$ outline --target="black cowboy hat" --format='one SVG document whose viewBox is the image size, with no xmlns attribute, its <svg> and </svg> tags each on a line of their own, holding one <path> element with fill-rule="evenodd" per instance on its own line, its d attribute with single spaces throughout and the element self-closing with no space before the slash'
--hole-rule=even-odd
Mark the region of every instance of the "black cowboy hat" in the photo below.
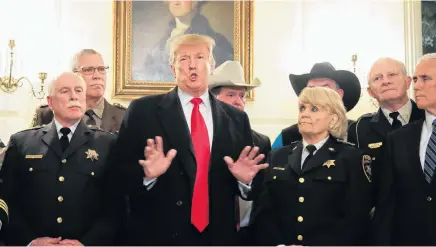
<svg viewBox="0 0 436 247">
<path fill-rule="evenodd" d="M 355 74 L 349 71 L 345 70 L 336 70 L 331 64 L 327 62 L 317 63 L 311 69 L 310 73 L 300 75 L 290 74 L 289 79 L 293 88 L 295 93 L 299 95 L 303 89 L 307 86 L 308 81 L 315 78 L 327 78 L 335 81 L 344 92 L 343 101 L 345 107 L 348 112 L 353 109 L 359 100 L 361 93 L 361 88 L 359 80 Z"/>
</svg>

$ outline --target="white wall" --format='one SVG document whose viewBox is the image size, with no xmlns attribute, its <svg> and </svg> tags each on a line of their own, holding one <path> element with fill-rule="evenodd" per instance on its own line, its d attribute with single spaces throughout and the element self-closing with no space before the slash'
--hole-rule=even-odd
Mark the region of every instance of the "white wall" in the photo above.
<svg viewBox="0 0 436 247">
<path fill-rule="evenodd" d="M 256 1 L 254 17 L 254 74 L 262 80 L 263 85 L 255 91 L 255 101 L 248 104 L 247 109 L 253 128 L 268 135 L 273 139 L 280 130 L 296 121 L 296 97 L 292 90 L 288 78 L 289 73 L 304 73 L 309 71 L 315 62 L 329 61 L 338 69 L 351 69 L 351 55 L 358 53 L 358 73 L 362 81 L 366 80 L 363 76 L 372 62 L 379 56 L 389 56 L 403 60 L 405 55 L 404 34 L 404 13 L 402 1 L 350 1 L 324 0 L 320 1 Z M 112 48 L 113 16 L 112 1 L 106 0 L 89 1 L 85 0 L 0 0 L 0 9 L 9 9 L 0 15 L 0 23 L 5 23 L 0 34 L 0 61 L 4 59 L 8 40 L 12 38 L 16 39 L 18 65 L 17 74 L 29 76 L 33 80 L 37 80 L 37 72 L 42 71 L 48 72 L 50 78 L 61 71 L 70 70 L 70 59 L 75 52 L 83 48 L 94 48 L 101 52 L 107 64 L 112 66 Z M 29 95 L 30 89 L 27 85 L 9 96 L 0 90 L 0 138 L 6 142 L 11 134 L 28 126 L 35 108 L 40 103 Z M 356 109 L 349 113 L 349 118 L 356 118 L 364 113 L 376 110 L 365 92 Z M 112 79 L 109 79 L 106 96 L 111 100 L 112 94 Z M 4 75 L 4 66 L 0 63 L 0 72 Z M 113 75 L 111 70 L 108 75 Z"/>
</svg>

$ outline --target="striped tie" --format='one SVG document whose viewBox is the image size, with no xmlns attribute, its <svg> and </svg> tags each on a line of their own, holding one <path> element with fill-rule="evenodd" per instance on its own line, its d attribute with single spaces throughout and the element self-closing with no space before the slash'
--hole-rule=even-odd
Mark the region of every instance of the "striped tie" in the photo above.
<svg viewBox="0 0 436 247">
<path fill-rule="evenodd" d="M 435 119 L 432 124 L 433 126 L 433 130 L 430 138 L 428 144 L 425 157 L 424 171 L 426 182 L 430 183 L 434 174 L 436 166 L 436 119 Z"/>
</svg>

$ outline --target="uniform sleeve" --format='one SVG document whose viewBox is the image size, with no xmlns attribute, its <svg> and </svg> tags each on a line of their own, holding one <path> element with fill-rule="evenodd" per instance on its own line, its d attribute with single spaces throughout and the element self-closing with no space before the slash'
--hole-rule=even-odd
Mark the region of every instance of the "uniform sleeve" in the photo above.
<svg viewBox="0 0 436 247">
<path fill-rule="evenodd" d="M 26 245 L 37 237 L 34 232 L 28 225 L 20 209 L 16 196 L 20 194 L 19 187 L 18 169 L 24 158 L 20 155 L 15 137 L 12 136 L 7 148 L 3 165 L 0 174 L 0 178 L 3 182 L 1 189 L 1 196 L 3 200 L 8 207 L 9 213 L 9 221 L 7 234 L 7 245 Z M 5 223 L 2 219 L 2 223 L 5 224 Z"/>
<path fill-rule="evenodd" d="M 352 122 L 348 129 L 347 137 L 347 141 L 356 145 L 356 146 L 358 145 L 357 140 L 357 126 L 356 122 Z"/>
</svg>

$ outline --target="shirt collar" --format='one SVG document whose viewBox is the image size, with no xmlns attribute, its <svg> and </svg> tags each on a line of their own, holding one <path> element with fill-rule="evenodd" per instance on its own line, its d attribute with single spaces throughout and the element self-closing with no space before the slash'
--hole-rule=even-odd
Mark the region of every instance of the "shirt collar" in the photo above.
<svg viewBox="0 0 436 247">
<path fill-rule="evenodd" d="M 187 106 L 194 97 L 187 93 L 183 91 L 179 88 L 177 88 L 178 94 L 182 107 L 183 107 Z M 202 99 L 204 105 L 209 109 L 210 107 L 209 93 L 207 89 L 206 92 L 199 97 L 200 98 Z"/>
<path fill-rule="evenodd" d="M 97 117 L 101 119 L 102 119 L 102 115 L 104 110 L 104 99 L 103 99 L 93 108 L 92 109 Z"/>
<path fill-rule="evenodd" d="M 408 123 L 410 119 L 412 111 L 412 104 L 410 100 L 408 100 L 406 104 L 401 107 L 398 111 L 399 115 L 403 121 L 404 123 Z M 393 112 L 389 110 L 384 108 L 381 108 L 383 113 L 388 120 L 392 118 L 388 115 Z"/>
<path fill-rule="evenodd" d="M 427 129 L 430 133 L 433 131 L 433 127 L 432 124 L 433 122 L 436 118 L 436 116 L 433 115 L 426 111 L 425 112 L 425 125 Z"/>
<path fill-rule="evenodd" d="M 60 129 L 64 127 L 65 126 L 63 126 L 54 118 L 53 117 L 53 121 L 56 127 L 56 128 L 58 135 L 62 135 L 62 132 L 61 134 Z M 71 134 L 74 134 L 75 131 L 80 121 L 80 120 L 78 121 L 68 128 L 71 130 Z"/>
<path fill-rule="evenodd" d="M 316 151 L 320 149 L 327 141 L 329 138 L 329 136 L 326 137 L 326 138 L 322 140 L 317 143 L 313 144 L 316 148 Z M 309 144 L 303 139 L 303 151 L 307 149 L 306 148 Z"/>
</svg>

